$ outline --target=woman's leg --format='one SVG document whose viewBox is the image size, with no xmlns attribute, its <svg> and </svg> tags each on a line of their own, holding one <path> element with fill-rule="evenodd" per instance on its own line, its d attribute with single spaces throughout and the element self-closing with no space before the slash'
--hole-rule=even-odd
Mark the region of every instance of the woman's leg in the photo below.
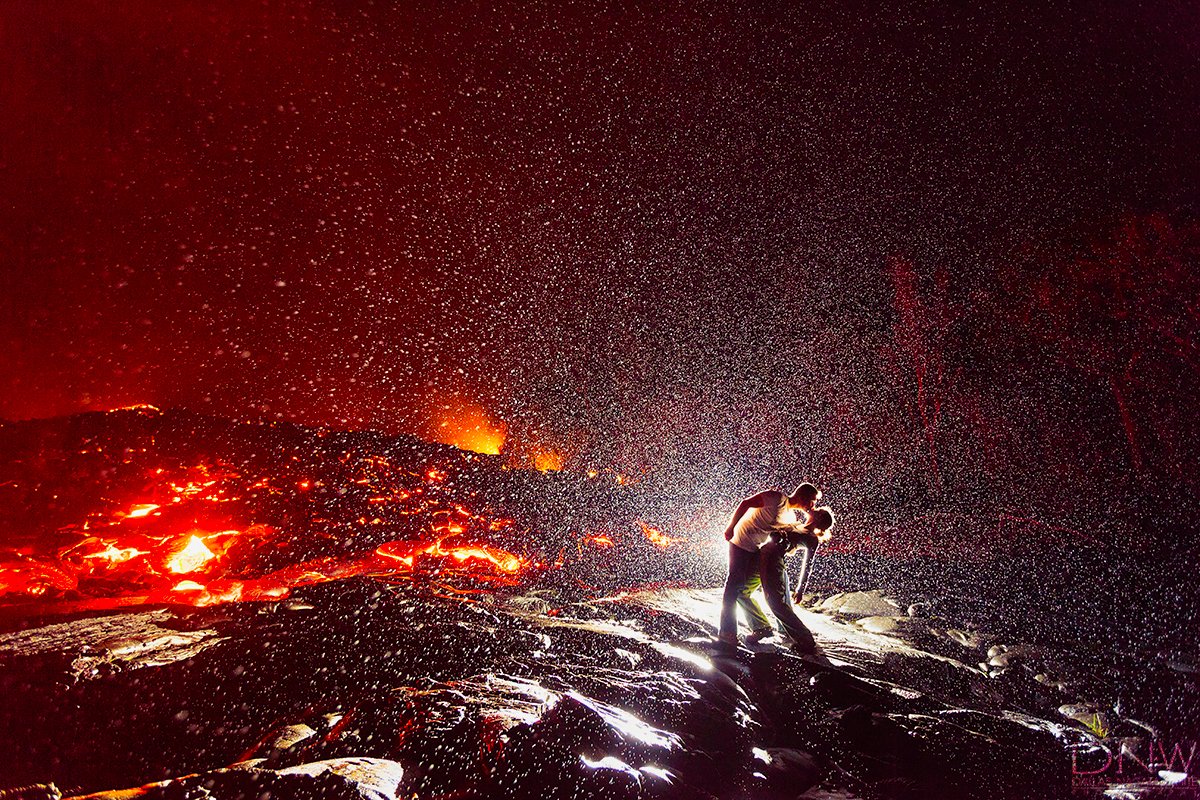
<svg viewBox="0 0 1200 800">
<path fill-rule="evenodd" d="M 792 639 L 794 648 L 801 652 L 815 652 L 817 647 L 812 634 L 797 616 L 791 603 L 788 591 L 788 580 L 783 549 L 774 542 L 769 542 L 760 549 L 759 571 L 768 605 L 786 632 Z"/>
</svg>

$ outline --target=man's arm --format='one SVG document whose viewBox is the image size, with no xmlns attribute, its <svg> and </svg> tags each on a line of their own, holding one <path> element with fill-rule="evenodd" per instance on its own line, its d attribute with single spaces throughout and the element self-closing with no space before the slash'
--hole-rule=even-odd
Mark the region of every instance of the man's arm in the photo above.
<svg viewBox="0 0 1200 800">
<path fill-rule="evenodd" d="M 761 508 L 766 504 L 767 500 L 779 493 L 768 490 L 744 499 L 737 507 L 733 514 L 731 520 L 724 533 L 725 538 L 727 541 L 732 539 L 735 528 L 743 515 L 752 508 Z"/>
</svg>

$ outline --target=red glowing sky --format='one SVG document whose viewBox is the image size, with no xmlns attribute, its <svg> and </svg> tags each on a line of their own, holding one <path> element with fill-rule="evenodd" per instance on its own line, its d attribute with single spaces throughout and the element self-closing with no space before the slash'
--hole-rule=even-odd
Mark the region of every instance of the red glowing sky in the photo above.
<svg viewBox="0 0 1200 800">
<path fill-rule="evenodd" d="M 405 432 L 427 427 L 448 395 L 480 403 L 520 435 L 599 449 L 630 428 L 663 434 L 642 449 L 670 458 L 688 453 L 689 441 L 769 439 L 779 419 L 778 387 L 798 384 L 786 365 L 827 330 L 847 347 L 892 324 L 887 258 L 897 253 L 954 271 L 968 291 L 997 254 L 1072 224 L 1127 211 L 1172 210 L 1188 200 L 1197 175 L 1198 13 L 1082 9 L 1073 14 L 963 14 L 913 3 L 868 19 L 824 3 L 769 15 L 752 10 L 704 11 L 682 2 L 609 12 L 504 4 L 491 9 L 462 5 L 212 1 L 208 3 L 8 2 L 0 10 L 0 192 L 6 205 L 0 223 L 0 417 L 38 417 L 139 402 Z"/>
</svg>

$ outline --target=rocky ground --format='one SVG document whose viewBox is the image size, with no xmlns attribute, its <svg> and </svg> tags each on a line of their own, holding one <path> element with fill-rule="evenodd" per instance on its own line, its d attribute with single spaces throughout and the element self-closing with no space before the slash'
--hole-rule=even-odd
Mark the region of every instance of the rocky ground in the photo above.
<svg viewBox="0 0 1200 800">
<path fill-rule="evenodd" d="M 212 800 L 567 798 L 919 798 L 1198 797 L 1189 750 L 1200 735 L 1196 647 L 1177 579 L 1161 580 L 1165 560 L 1146 560 L 1153 575 L 1092 585 L 1095 565 L 1072 571 L 1044 552 L 1031 567 L 1012 558 L 956 562 L 825 554 L 801 613 L 829 657 L 826 663 L 802 660 L 772 641 L 725 656 L 712 650 L 724 551 L 712 546 L 714 499 L 684 510 L 612 471 L 543 474 L 503 460 L 401 437 L 219 419 L 139 408 L 0 427 L 0 800 L 82 797 Z M 1155 590 L 1136 604 L 1120 587 Z M 1121 563 L 1120 554 L 1103 552 L 1100 564 Z M 1104 616 L 1095 605 L 1134 612 Z"/>
<path fill-rule="evenodd" d="M 870 591 L 812 598 L 802 614 L 837 669 L 804 661 L 770 642 L 721 657 L 709 645 L 719 597 L 716 589 L 646 588 L 596 599 L 550 587 L 449 596 L 418 586 L 357 578 L 302 588 L 282 602 L 229 604 L 205 609 L 155 607 L 70 618 L 9 620 L 0 640 L 0 740 L 0 769 L 7 796 L 131 797 L 129 786 L 146 798 L 472 798 L 497 797 L 654 798 L 1049 798 L 1101 793 L 1072 785 L 1072 753 L 1078 770 L 1095 769 L 1122 740 L 1134 746 L 1154 738 L 1154 727 L 1086 705 L 1086 675 L 1065 673 L 1061 657 L 995 644 Z M 1130 796 L 1168 795 L 1167 782 L 1143 777 Z"/>
</svg>

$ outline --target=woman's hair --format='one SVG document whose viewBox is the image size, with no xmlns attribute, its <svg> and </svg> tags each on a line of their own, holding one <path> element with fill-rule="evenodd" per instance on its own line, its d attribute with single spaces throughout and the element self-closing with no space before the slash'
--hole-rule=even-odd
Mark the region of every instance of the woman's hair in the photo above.
<svg viewBox="0 0 1200 800">
<path fill-rule="evenodd" d="M 835 523 L 835 519 L 831 508 L 827 506 L 823 506 L 815 509 L 810 513 L 808 523 L 804 526 L 812 531 L 827 531 L 831 529 Z"/>
</svg>

